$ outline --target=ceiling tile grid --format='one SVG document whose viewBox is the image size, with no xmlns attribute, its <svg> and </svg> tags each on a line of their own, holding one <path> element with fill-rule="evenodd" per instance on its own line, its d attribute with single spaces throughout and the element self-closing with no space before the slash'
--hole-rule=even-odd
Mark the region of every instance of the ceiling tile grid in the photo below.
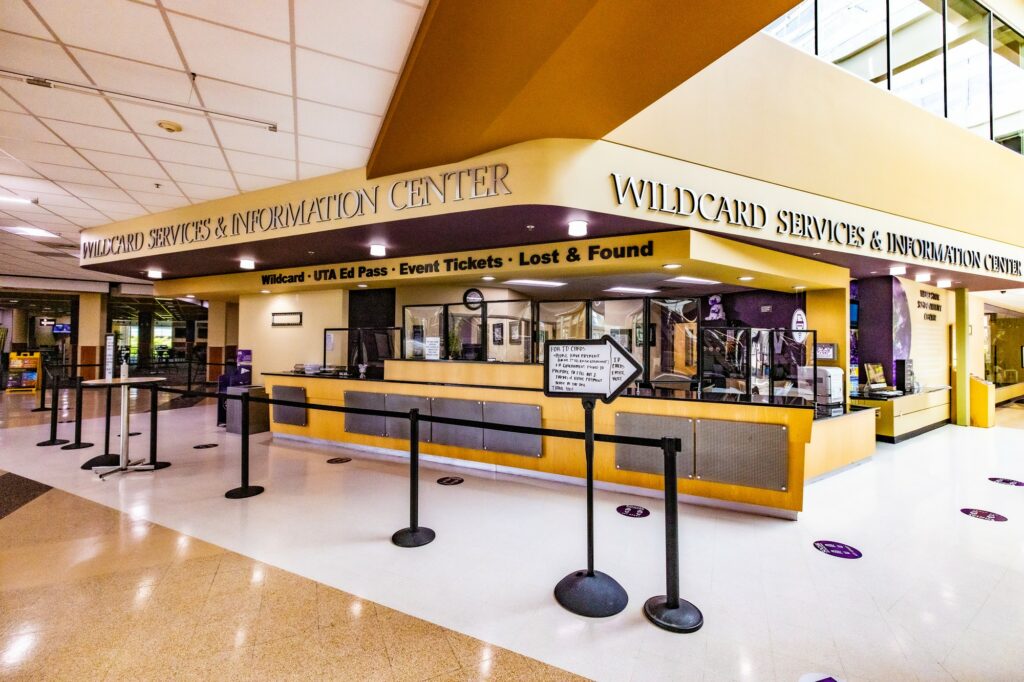
<svg viewBox="0 0 1024 682">
<path fill-rule="evenodd" d="M 0 203 L 0 274 L 29 274 L 100 279 L 120 279 L 79 269 L 66 255 L 68 245 L 78 245 L 80 229 L 365 165 L 426 4 L 407 0 L 252 0 L 242 3 L 195 0 L 5 0 L 0 3 L 0 196 L 36 200 L 37 204 Z M 51 232 L 55 237 L 22 236 L 8 229 L 33 226 Z M 181 124 L 181 132 L 167 132 L 157 125 L 162 120 Z M 46 79 L 52 88 L 25 83 L 25 75 Z"/>
</svg>

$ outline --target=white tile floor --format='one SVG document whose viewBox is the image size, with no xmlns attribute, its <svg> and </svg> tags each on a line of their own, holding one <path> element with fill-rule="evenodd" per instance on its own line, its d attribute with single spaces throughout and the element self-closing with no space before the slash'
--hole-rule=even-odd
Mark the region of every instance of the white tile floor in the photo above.
<svg viewBox="0 0 1024 682">
<path fill-rule="evenodd" d="M 681 509 L 682 595 L 703 609 L 705 628 L 691 635 L 670 634 L 648 624 L 640 612 L 645 599 L 664 592 L 661 502 L 602 491 L 597 494 L 597 566 L 623 583 L 631 598 L 625 613 L 598 622 L 571 615 L 555 603 L 551 589 L 562 576 L 585 565 L 583 489 L 461 471 L 466 483 L 448 488 L 433 483 L 443 470 L 424 464 L 421 523 L 438 531 L 435 543 L 418 549 L 400 549 L 389 543 L 391 533 L 407 524 L 407 467 L 400 461 L 382 461 L 351 450 L 350 464 L 325 464 L 340 451 L 254 437 L 252 481 L 267 486 L 265 494 L 243 501 L 225 500 L 222 492 L 238 484 L 238 440 L 214 426 L 213 407 L 197 407 L 160 413 L 161 458 L 175 463 L 170 469 L 100 481 L 77 466 L 98 450 L 65 451 L 33 445 L 45 437 L 46 426 L 0 430 L 0 469 L 15 472 L 598 680 L 818 680 L 830 675 L 839 680 L 1024 680 L 1024 489 L 989 483 L 990 475 L 1024 480 L 1024 407 L 1000 409 L 1000 427 L 988 430 L 947 427 L 898 446 L 881 445 L 873 461 L 809 486 L 801 519 L 793 522 L 683 505 Z M 811 546 L 816 539 L 840 540 L 858 547 L 865 556 L 856 562 L 825 556 Z M 1004 524 L 961 515 L 961 507 L 984 508 L 1010 517 Z M 638 520 L 617 515 L 614 507 L 631 503 L 651 508 L 651 516 Z M 148 420 L 140 417 L 132 426 L 145 434 L 132 440 L 138 454 L 146 453 Z M 86 439 L 102 439 L 102 421 L 85 422 Z M 193 444 L 219 442 L 219 448 L 194 451 Z"/>
</svg>

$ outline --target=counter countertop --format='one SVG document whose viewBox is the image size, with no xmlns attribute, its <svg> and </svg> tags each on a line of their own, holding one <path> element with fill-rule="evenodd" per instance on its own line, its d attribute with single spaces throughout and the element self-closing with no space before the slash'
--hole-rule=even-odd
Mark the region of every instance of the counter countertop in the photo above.
<svg viewBox="0 0 1024 682">
<path fill-rule="evenodd" d="M 849 397 L 854 400 L 865 400 L 878 401 L 882 402 L 895 400 L 952 389 L 950 386 L 939 386 L 937 387 L 924 387 L 919 391 L 904 394 L 897 396 L 887 396 L 868 393 L 852 392 Z"/>
</svg>

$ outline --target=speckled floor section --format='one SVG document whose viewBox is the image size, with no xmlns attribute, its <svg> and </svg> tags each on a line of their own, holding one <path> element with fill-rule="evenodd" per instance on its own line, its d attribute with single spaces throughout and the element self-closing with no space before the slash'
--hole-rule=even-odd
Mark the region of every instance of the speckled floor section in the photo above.
<svg viewBox="0 0 1024 682">
<path fill-rule="evenodd" d="M 27 478 L 0 471 L 0 518 L 3 518 L 51 489 L 50 487 Z"/>
<path fill-rule="evenodd" d="M 360 681 L 565 680 L 583 679 L 529 658 L 390 609 L 152 523 L 58 490 L 47 490 L 0 519 L 0 680 L 356 680 Z"/>
</svg>

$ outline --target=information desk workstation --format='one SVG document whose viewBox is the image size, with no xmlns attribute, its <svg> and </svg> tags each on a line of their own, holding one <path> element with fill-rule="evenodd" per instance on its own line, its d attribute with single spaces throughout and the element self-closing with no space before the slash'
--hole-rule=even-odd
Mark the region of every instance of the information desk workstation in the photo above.
<svg viewBox="0 0 1024 682">
<path fill-rule="evenodd" d="M 598 403 L 594 415 L 596 433 L 650 437 L 679 437 L 683 447 L 677 458 L 679 493 L 698 501 L 791 518 L 802 509 L 806 461 L 811 460 L 815 475 L 848 463 L 845 459 L 869 457 L 875 445 L 868 426 L 874 415 L 852 413 L 835 419 L 816 419 L 813 405 L 790 399 L 670 390 L 629 389 L 610 405 Z M 581 401 L 543 395 L 544 365 L 448 361 L 386 360 L 383 380 L 299 374 L 293 371 L 263 373 L 265 385 L 272 398 L 391 411 L 418 409 L 419 413 L 468 420 L 582 432 L 584 423 Z M 420 452 L 423 457 L 472 467 L 577 483 L 586 475 L 582 441 L 422 422 L 420 426 Z M 276 437 L 376 448 L 399 455 L 408 451 L 408 420 L 274 406 L 271 415 L 271 430 Z M 663 490 L 662 452 L 654 449 L 598 442 L 595 451 L 595 477 L 600 487 L 643 493 Z M 865 444 L 850 443 L 859 437 Z"/>
<path fill-rule="evenodd" d="M 898 395 L 880 395 L 876 392 L 856 392 L 851 394 L 851 405 L 855 408 L 871 408 L 876 414 L 876 435 L 878 440 L 890 443 L 898 443 L 944 425 L 950 421 L 951 391 L 949 386 L 923 388 L 919 391 Z"/>
</svg>

